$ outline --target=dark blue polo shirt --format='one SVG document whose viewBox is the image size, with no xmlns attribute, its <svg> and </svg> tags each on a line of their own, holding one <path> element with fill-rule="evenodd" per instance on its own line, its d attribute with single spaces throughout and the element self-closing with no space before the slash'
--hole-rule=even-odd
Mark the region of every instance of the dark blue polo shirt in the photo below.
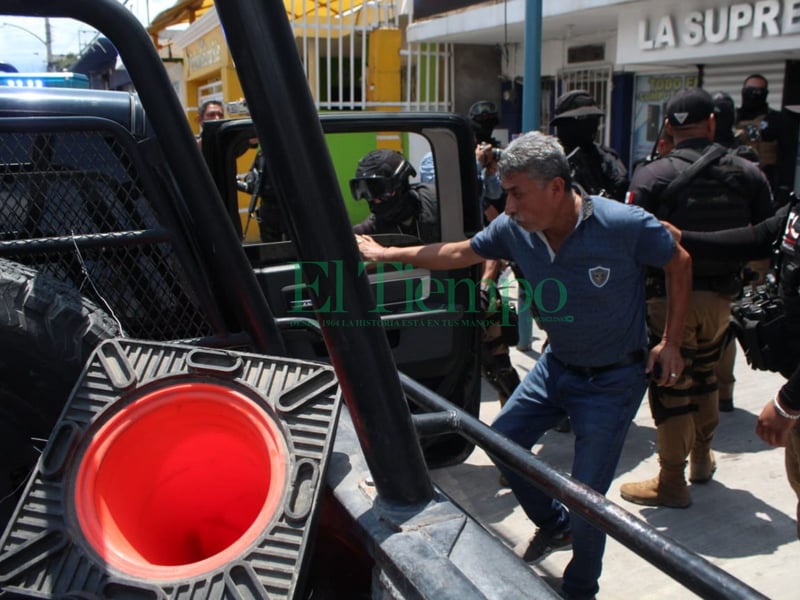
<svg viewBox="0 0 800 600">
<path fill-rule="evenodd" d="M 530 288 L 530 294 L 548 335 L 551 351 L 564 363 L 590 367 L 617 363 L 630 353 L 647 347 L 645 291 L 644 280 L 646 266 L 662 268 L 672 259 L 675 247 L 672 237 L 654 216 L 640 208 L 595 196 L 583 200 L 581 219 L 555 255 L 540 234 L 526 232 L 504 213 L 471 239 L 472 249 L 485 258 L 513 260 L 520 267 Z"/>
</svg>

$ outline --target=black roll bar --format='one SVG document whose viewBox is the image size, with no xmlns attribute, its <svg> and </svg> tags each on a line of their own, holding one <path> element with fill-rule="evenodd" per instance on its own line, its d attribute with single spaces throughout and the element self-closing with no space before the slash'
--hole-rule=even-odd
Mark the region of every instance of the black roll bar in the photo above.
<svg viewBox="0 0 800 600">
<path fill-rule="evenodd" d="M 401 379 L 404 389 L 412 401 L 431 412 L 414 416 L 414 422 L 420 424 L 420 433 L 431 435 L 439 433 L 458 433 L 478 445 L 492 457 L 515 470 L 540 489 L 563 502 L 573 513 L 578 514 L 689 589 L 708 600 L 766 600 L 767 597 L 620 507 L 586 485 L 562 474 L 537 458 L 530 452 L 411 378 L 401 374 Z"/>
<path fill-rule="evenodd" d="M 305 281 L 316 290 L 315 307 L 322 307 L 327 299 L 340 298 L 343 311 L 330 315 L 318 309 L 317 315 L 332 364 L 337 375 L 377 491 L 385 503 L 422 504 L 435 496 L 383 327 L 328 327 L 327 317 L 355 322 L 373 320 L 376 314 L 367 276 L 359 261 L 359 255 L 336 175 L 283 1 L 279 0 L 217 0 L 216 6 L 260 142 L 291 229 L 291 235 L 302 261 L 328 264 L 331 257 L 341 258 L 342 281 L 321 277 L 302 267 Z"/>
<path fill-rule="evenodd" d="M 408 399 L 429 412 L 414 414 L 412 419 L 419 436 L 433 436 L 451 433 L 459 434 L 477 445 L 492 457 L 513 469 L 539 488 L 563 502 L 572 511 L 581 516 L 690 590 L 707 600 L 769 600 L 764 595 L 625 510 L 584 484 L 564 475 L 532 454 L 454 404 L 406 375 L 400 373 L 400 380 Z M 310 332 L 321 333 L 317 322 L 307 319 L 298 320 L 278 319 L 280 327 L 302 328 Z"/>
</svg>

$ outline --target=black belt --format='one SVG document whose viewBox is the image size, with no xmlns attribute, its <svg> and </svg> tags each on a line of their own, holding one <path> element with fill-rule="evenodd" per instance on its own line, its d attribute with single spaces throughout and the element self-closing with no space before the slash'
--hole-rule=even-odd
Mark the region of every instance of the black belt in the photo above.
<svg viewBox="0 0 800 600">
<path fill-rule="evenodd" d="M 611 364 L 600 366 L 590 367 L 578 366 L 565 363 L 551 353 L 551 356 L 564 368 L 572 372 L 585 377 L 591 377 L 600 373 L 629 366 L 644 361 L 645 357 L 645 350 L 638 350 L 628 354 L 619 361 Z"/>
</svg>

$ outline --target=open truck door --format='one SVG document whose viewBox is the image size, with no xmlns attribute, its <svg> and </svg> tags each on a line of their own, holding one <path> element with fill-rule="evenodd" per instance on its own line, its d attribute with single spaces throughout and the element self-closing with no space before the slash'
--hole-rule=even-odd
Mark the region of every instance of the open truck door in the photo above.
<svg viewBox="0 0 800 600">
<path fill-rule="evenodd" d="M 229 214 L 243 240 L 245 250 L 274 315 L 284 321 L 283 336 L 293 357 L 328 360 L 327 348 L 315 331 L 303 327 L 303 319 L 317 320 L 316 303 L 324 306 L 328 326 L 347 328 L 379 327 L 385 331 L 397 369 L 474 415 L 479 416 L 481 312 L 478 307 L 479 267 L 433 272 L 400 264 L 364 264 L 375 303 L 370 319 L 354 323 L 341 305 L 342 257 L 330 255 L 314 264 L 303 263 L 279 205 L 263 211 L 266 203 L 291 202 L 304 190 L 287 190 L 272 183 L 269 165 L 257 150 L 257 134 L 250 118 L 207 122 L 203 129 L 202 150 Z M 340 112 L 319 115 L 351 224 L 357 223 L 369 213 L 365 202 L 351 200 L 348 184 L 362 155 L 375 148 L 376 138 L 394 139 L 402 144 L 404 154 L 418 173 L 420 158 L 430 151 L 436 166 L 436 231 L 413 234 L 387 233 L 373 236 L 383 245 L 412 245 L 437 241 L 458 241 L 473 235 L 481 226 L 476 172 L 469 121 L 455 114 Z M 441 466 L 462 461 L 474 447 L 461 436 L 446 435 L 421 440 L 429 466 Z M 328 280 L 334 295 L 320 298 L 316 292 L 321 279 Z M 313 229 L 328 229 L 328 223 L 319 220 L 299 225 Z M 313 274 L 311 280 L 304 280 L 302 266 Z M 340 202 L 338 195 L 331 194 L 328 202 Z M 278 225 L 258 222 L 274 218 Z M 242 174 L 243 164 L 255 167 Z M 243 179 L 249 184 L 243 194 Z M 261 230 L 261 239 L 252 239 Z"/>
</svg>

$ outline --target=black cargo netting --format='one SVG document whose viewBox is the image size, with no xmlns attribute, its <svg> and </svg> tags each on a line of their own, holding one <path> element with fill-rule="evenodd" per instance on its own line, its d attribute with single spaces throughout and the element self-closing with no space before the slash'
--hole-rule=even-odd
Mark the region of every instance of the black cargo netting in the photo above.
<svg viewBox="0 0 800 600">
<path fill-rule="evenodd" d="M 188 339 L 212 334 L 210 328 L 200 309 L 171 243 L 164 242 L 157 215 L 145 194 L 123 145 L 108 131 L 72 131 L 0 134 L 0 250 L 2 256 L 31 266 L 63 280 L 70 281 L 97 304 L 112 313 L 128 335 L 156 340 Z M 60 237 L 62 242 L 42 250 L 41 241 L 53 242 Z M 98 244 L 97 234 L 105 234 L 107 238 Z"/>
</svg>

